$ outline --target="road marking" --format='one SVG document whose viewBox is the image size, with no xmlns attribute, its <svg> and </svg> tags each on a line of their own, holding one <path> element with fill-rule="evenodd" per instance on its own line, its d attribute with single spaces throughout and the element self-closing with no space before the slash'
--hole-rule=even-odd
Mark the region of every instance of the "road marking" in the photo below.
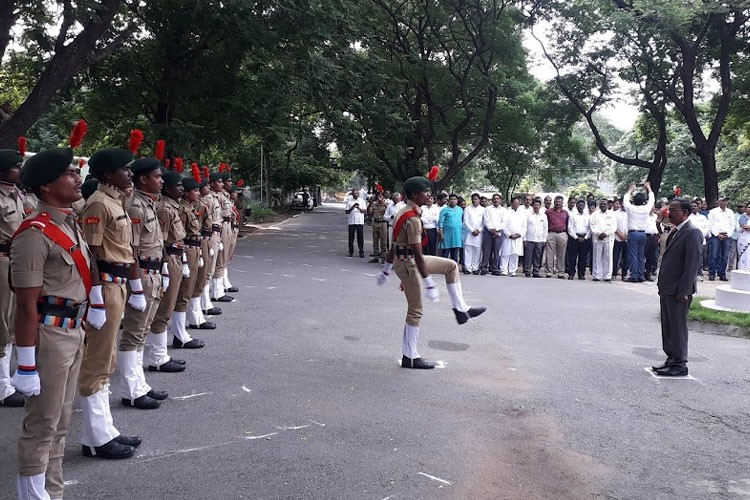
<svg viewBox="0 0 750 500">
<path fill-rule="evenodd" d="M 294 426 L 277 426 L 276 428 L 281 431 L 293 430 L 297 430 L 306 428 L 310 427 L 310 424 L 304 424 L 306 425 Z"/>
<path fill-rule="evenodd" d="M 69 486 L 81 484 L 80 483 L 79 481 L 74 479 L 75 480 L 70 480 L 64 481 L 64 486 Z"/>
<path fill-rule="evenodd" d="M 644 370 L 648 373 L 654 378 L 660 380 L 666 380 L 670 379 L 675 380 L 697 380 L 692 375 L 688 374 L 687 376 L 673 377 L 667 377 L 659 376 L 649 367 L 645 367 Z"/>
<path fill-rule="evenodd" d="M 379 275 L 368 273 L 363 273 L 363 275 L 371 277 L 376 277 Z"/>
<path fill-rule="evenodd" d="M 241 386 L 242 390 L 248 393 L 252 392 L 250 391 L 252 390 L 248 388 L 244 385 Z"/>
<path fill-rule="evenodd" d="M 268 290 L 272 290 L 276 288 L 277 287 L 273 286 L 271 287 L 267 287 Z"/>
<path fill-rule="evenodd" d="M 325 423 L 321 423 L 311 419 L 309 419 L 309 421 L 319 426 L 324 427 L 327 425 Z"/>
<path fill-rule="evenodd" d="M 272 276 L 272 274 L 270 273 L 262 272 L 258 274 L 269 276 Z"/>
<path fill-rule="evenodd" d="M 312 278 L 313 280 L 322 282 L 327 280 L 323 278 Z"/>
<path fill-rule="evenodd" d="M 227 445 L 234 444 L 238 441 L 234 440 L 236 441 L 232 441 L 199 447 L 184 449 L 157 455 L 148 456 L 144 455 L 140 457 L 136 457 L 135 463 L 142 463 L 170 457 L 181 454 L 190 453 Z"/>
<path fill-rule="evenodd" d="M 270 433 L 258 436 L 244 436 L 243 439 L 250 440 L 254 440 L 266 438 L 280 434 L 277 432 L 272 432 L 274 433 Z"/>
<path fill-rule="evenodd" d="M 417 473 L 428 478 L 442 483 L 448 485 L 453 485 L 453 483 L 435 476 L 430 475 L 423 472 L 419 472 Z"/>
<path fill-rule="evenodd" d="M 309 267 L 313 267 L 313 266 L 312 264 L 308 264 L 306 263 L 302 265 Z"/>
<path fill-rule="evenodd" d="M 295 278 L 296 276 L 294 275 L 282 274 L 282 277 Z"/>
<path fill-rule="evenodd" d="M 179 400 L 186 400 L 192 398 L 211 394 L 211 392 L 201 392 L 203 393 L 198 393 L 184 396 L 174 397 L 170 399 Z"/>
</svg>

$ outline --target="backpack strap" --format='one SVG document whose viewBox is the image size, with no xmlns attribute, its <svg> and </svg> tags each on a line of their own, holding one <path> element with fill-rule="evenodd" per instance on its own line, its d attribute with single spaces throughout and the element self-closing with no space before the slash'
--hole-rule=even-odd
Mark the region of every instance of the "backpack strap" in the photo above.
<svg viewBox="0 0 750 500">
<path fill-rule="evenodd" d="M 12 239 L 31 227 L 39 228 L 44 235 L 70 254 L 84 283 L 87 295 L 90 293 L 92 286 L 90 267 L 86 262 L 83 252 L 79 244 L 75 243 L 63 230 L 52 221 L 49 213 L 44 211 L 39 213 L 36 217 L 24 220 L 14 234 Z"/>
</svg>

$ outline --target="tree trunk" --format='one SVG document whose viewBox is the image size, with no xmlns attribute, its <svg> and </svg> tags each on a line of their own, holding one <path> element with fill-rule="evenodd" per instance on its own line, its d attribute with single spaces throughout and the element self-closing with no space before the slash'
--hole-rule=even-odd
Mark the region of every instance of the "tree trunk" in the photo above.
<svg viewBox="0 0 750 500">
<path fill-rule="evenodd" d="M 698 152 L 700 157 L 704 175 L 704 187 L 706 202 L 709 208 L 713 207 L 714 202 L 718 200 L 719 191 L 718 190 L 718 176 L 716 166 L 716 154 L 714 148 L 707 148 L 704 150 Z"/>
</svg>

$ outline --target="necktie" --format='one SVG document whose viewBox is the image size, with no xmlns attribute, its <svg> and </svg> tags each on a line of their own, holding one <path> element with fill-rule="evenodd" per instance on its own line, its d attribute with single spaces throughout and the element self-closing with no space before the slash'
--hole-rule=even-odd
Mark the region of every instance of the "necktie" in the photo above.
<svg viewBox="0 0 750 500">
<path fill-rule="evenodd" d="M 669 245 L 674 236 L 677 232 L 677 228 L 675 226 L 670 232 L 667 239 L 666 246 L 670 246 Z"/>
</svg>

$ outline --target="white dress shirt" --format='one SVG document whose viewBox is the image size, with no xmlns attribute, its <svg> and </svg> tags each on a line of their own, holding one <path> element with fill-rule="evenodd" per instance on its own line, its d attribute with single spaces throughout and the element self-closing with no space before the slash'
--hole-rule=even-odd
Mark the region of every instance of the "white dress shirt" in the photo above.
<svg viewBox="0 0 750 500">
<path fill-rule="evenodd" d="M 589 218 L 590 220 L 590 216 L 586 208 L 581 214 L 577 209 L 570 213 L 568 224 L 568 234 L 573 238 L 578 238 L 578 235 L 585 235 L 584 237 L 588 239 L 591 235 Z"/>
<path fill-rule="evenodd" d="M 731 209 L 727 208 L 722 211 L 720 207 L 716 207 L 709 211 L 708 219 L 710 235 L 716 237 L 722 232 L 730 236 L 732 235 L 736 228 L 737 222 Z"/>
<path fill-rule="evenodd" d="M 468 235 L 467 233 L 465 244 L 472 246 L 481 246 L 481 242 L 482 234 L 481 234 L 485 210 L 486 209 L 479 204 L 476 208 L 472 205 L 468 205 L 464 211 L 464 223 L 467 229 Z M 471 233 L 475 230 L 479 230 L 479 234 L 475 236 Z"/>
<path fill-rule="evenodd" d="M 390 225 L 394 225 L 393 219 L 398 212 L 407 205 L 404 201 L 401 201 L 397 203 L 393 203 L 388 206 L 384 214 L 384 218 Z"/>
<path fill-rule="evenodd" d="M 688 218 L 693 226 L 699 229 L 702 233 L 704 237 L 704 243 L 709 234 L 709 223 L 707 217 L 699 213 L 692 213 Z"/>
<path fill-rule="evenodd" d="M 438 220 L 439 219 L 440 207 L 433 203 L 430 207 L 424 204 L 421 208 L 422 212 L 421 215 L 422 225 L 424 229 L 433 229 L 437 228 Z"/>
<path fill-rule="evenodd" d="M 355 199 L 354 196 L 347 201 L 346 208 L 347 211 L 351 210 L 348 214 L 348 225 L 364 225 L 364 213 L 366 209 L 366 204 L 362 198 Z M 358 205 L 358 209 L 356 208 L 352 209 L 353 205 Z"/>
<path fill-rule="evenodd" d="M 525 241 L 540 243 L 546 243 L 548 232 L 548 221 L 546 216 L 542 213 L 541 208 L 538 214 L 534 213 L 533 209 L 528 212 L 527 221 L 527 228 L 525 236 Z"/>
<path fill-rule="evenodd" d="M 624 206 L 627 213 L 628 221 L 628 230 L 642 231 L 646 231 L 647 220 L 653 208 L 655 200 L 654 194 L 650 191 L 648 194 L 648 202 L 644 205 L 633 205 L 630 201 L 630 196 L 626 195 L 624 198 Z"/>
<path fill-rule="evenodd" d="M 616 229 L 621 233 L 627 235 L 628 229 L 628 219 L 627 212 L 622 208 L 614 212 L 616 217 Z M 621 242 L 626 240 L 622 238 L 615 234 L 615 240 Z"/>
<path fill-rule="evenodd" d="M 484 227 L 489 230 L 493 229 L 499 232 L 503 230 L 505 223 L 505 207 L 500 206 L 496 207 L 493 205 L 489 205 L 485 208 L 483 222 Z"/>
<path fill-rule="evenodd" d="M 657 224 L 658 220 L 658 215 L 652 212 L 648 216 L 645 229 L 645 233 L 651 235 L 658 234 L 658 228 Z"/>
<path fill-rule="evenodd" d="M 615 233 L 617 226 L 617 217 L 615 212 L 608 210 L 604 212 L 597 210 L 590 216 L 590 230 L 594 241 L 608 241 Z M 600 234 L 605 234 L 606 238 L 602 240 L 599 239 Z"/>
</svg>

